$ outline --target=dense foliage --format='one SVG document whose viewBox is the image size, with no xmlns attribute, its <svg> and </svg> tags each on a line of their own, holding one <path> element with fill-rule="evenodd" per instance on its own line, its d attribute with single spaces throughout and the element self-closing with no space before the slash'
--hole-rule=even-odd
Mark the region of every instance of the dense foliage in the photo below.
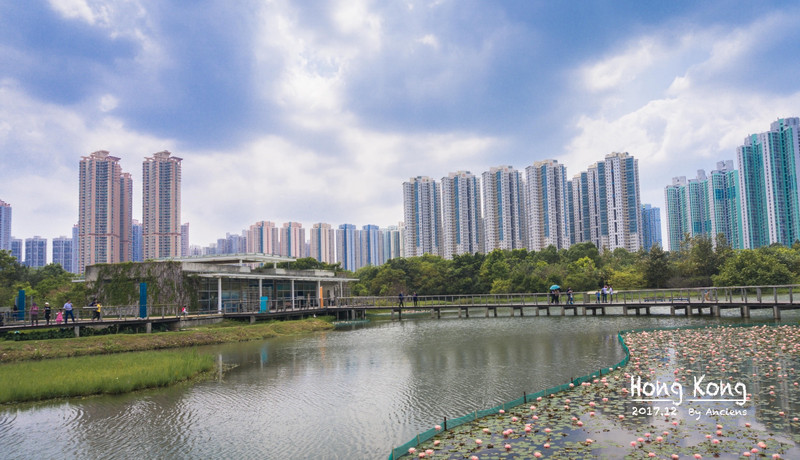
<svg viewBox="0 0 800 460">
<path fill-rule="evenodd" d="M 73 283 L 74 275 L 65 271 L 60 264 L 52 264 L 39 268 L 33 268 L 20 264 L 15 257 L 11 257 L 10 251 L 0 250 L 0 307 L 8 307 L 12 306 L 19 290 L 24 290 L 29 301 L 35 301 L 42 306 L 48 300 L 53 306 L 61 306 L 68 298 L 78 305 L 88 303 L 88 295 L 84 283 Z"/>
<path fill-rule="evenodd" d="M 551 285 L 558 284 L 564 289 L 571 288 L 576 292 L 596 290 L 606 284 L 613 286 L 615 290 L 717 286 L 768 285 L 794 284 L 800 282 L 800 242 L 789 248 L 778 244 L 759 249 L 734 251 L 723 237 L 718 238 L 716 244 L 706 237 L 687 238 L 680 251 L 669 253 L 659 247 L 633 253 L 620 248 L 610 251 L 600 251 L 593 243 L 580 243 L 563 250 L 557 250 L 551 246 L 541 251 L 515 250 L 495 250 L 488 254 L 468 254 L 456 256 L 452 261 L 429 255 L 419 257 L 391 260 L 379 267 L 367 266 L 354 273 L 359 280 L 352 288 L 353 295 L 393 296 L 400 292 L 423 295 L 456 294 L 546 292 Z"/>
</svg>

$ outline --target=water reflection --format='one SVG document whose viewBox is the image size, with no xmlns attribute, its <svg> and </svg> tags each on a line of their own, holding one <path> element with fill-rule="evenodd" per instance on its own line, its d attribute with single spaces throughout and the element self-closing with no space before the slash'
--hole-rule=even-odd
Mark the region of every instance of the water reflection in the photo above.
<svg viewBox="0 0 800 460">
<path fill-rule="evenodd" d="M 446 319 L 375 323 L 358 329 L 202 348 L 203 352 L 215 353 L 223 364 L 237 366 L 216 380 L 120 396 L 108 396 L 47 403 L 0 410 L 0 441 L 6 458 L 57 457 L 80 458 L 255 458 L 385 458 L 391 447 L 401 444 L 446 417 L 456 417 L 503 403 L 618 362 L 624 355 L 615 338 L 619 329 L 740 321 L 736 319 L 621 317 L 551 317 Z"/>
</svg>

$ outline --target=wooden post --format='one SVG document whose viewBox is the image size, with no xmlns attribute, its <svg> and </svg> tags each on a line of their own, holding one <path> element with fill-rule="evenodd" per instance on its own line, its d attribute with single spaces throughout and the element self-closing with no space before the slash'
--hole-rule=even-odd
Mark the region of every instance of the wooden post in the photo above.
<svg viewBox="0 0 800 460">
<path fill-rule="evenodd" d="M 778 321 L 781 319 L 780 307 L 778 305 L 774 305 L 773 308 L 773 315 L 775 320 Z"/>
</svg>

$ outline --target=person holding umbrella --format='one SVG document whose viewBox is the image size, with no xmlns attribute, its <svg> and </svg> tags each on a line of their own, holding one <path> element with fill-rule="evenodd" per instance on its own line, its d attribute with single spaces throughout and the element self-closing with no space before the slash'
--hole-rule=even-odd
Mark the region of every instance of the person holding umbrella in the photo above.
<svg viewBox="0 0 800 460">
<path fill-rule="evenodd" d="M 555 284 L 550 287 L 551 301 L 552 304 L 558 304 L 559 300 L 560 292 L 559 293 L 560 286 L 556 284 Z"/>
</svg>

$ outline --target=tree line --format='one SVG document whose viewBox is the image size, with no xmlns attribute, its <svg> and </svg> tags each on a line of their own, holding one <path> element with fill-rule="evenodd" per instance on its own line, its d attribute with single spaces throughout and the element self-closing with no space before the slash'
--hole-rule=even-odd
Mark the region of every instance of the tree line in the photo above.
<svg viewBox="0 0 800 460">
<path fill-rule="evenodd" d="M 77 305 L 86 304 L 89 295 L 84 284 L 72 282 L 77 276 L 64 270 L 60 264 L 50 264 L 43 267 L 33 268 L 22 264 L 6 250 L 0 250 L 0 307 L 6 307 L 13 306 L 19 290 L 24 290 L 29 303 L 34 301 L 41 306 L 47 301 L 54 307 L 60 307 L 69 299 Z"/>
<path fill-rule="evenodd" d="M 577 292 L 595 291 L 606 284 L 618 291 L 653 288 L 680 288 L 713 286 L 778 285 L 800 283 L 800 241 L 789 248 L 779 244 L 752 250 L 733 250 L 721 234 L 714 243 L 709 237 L 687 237 L 679 251 L 667 252 L 655 245 L 648 251 L 630 252 L 621 248 L 610 251 L 601 251 L 591 242 L 576 244 L 567 249 L 558 250 L 552 246 L 540 251 L 517 250 L 495 250 L 487 254 L 463 254 L 448 260 L 432 255 L 388 260 L 384 265 L 363 267 L 353 274 L 360 280 L 352 285 L 352 295 L 394 296 L 401 292 L 434 295 L 547 292 L 551 285 L 557 284 L 564 290 L 570 288 Z"/>
</svg>

